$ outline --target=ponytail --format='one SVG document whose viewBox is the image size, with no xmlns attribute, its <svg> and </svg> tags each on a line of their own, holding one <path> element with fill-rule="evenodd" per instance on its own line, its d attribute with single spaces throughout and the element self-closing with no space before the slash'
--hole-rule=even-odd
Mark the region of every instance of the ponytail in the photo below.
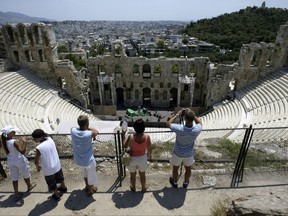
<svg viewBox="0 0 288 216">
<path fill-rule="evenodd" d="M 5 150 L 6 155 L 10 154 L 9 153 L 9 149 L 8 151 L 6 136 L 5 137 L 4 133 L 2 133 L 1 138 L 4 150 Z"/>
</svg>

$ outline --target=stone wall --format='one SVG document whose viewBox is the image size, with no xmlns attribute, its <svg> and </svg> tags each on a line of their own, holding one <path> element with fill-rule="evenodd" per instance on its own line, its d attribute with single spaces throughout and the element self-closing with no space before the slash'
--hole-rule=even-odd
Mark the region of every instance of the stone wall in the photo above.
<svg viewBox="0 0 288 216">
<path fill-rule="evenodd" d="M 1 35 L 5 46 L 7 57 L 5 64 L 7 70 L 27 69 L 37 75 L 67 92 L 80 103 L 83 107 L 87 107 L 88 103 L 87 94 L 87 86 L 86 71 L 82 72 L 75 69 L 72 62 L 68 60 L 64 61 L 60 61 L 58 58 L 57 45 L 56 38 L 51 25 L 47 25 L 42 23 L 26 24 L 19 23 L 21 24 L 14 25 L 6 24 L 1 29 Z M 63 82 L 65 82 L 66 86 L 62 86 Z"/>
<path fill-rule="evenodd" d="M 237 87 L 236 90 L 243 88 L 248 85 L 256 81 L 262 77 L 266 75 L 274 72 L 278 70 L 279 68 L 288 66 L 288 23 L 280 27 L 275 43 L 256 43 L 244 44 L 241 49 L 238 62 L 231 65 L 215 65 L 211 63 L 209 67 L 209 76 L 207 85 L 207 89 L 206 106 L 214 105 L 213 104 L 226 98 L 229 82 L 233 79 L 235 79 L 237 83 Z"/>
</svg>

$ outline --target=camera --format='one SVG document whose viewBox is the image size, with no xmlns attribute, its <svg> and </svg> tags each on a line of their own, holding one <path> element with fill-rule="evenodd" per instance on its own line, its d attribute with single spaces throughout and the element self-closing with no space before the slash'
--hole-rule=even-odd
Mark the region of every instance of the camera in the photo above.
<svg viewBox="0 0 288 216">
<path fill-rule="evenodd" d="M 182 109 L 181 115 L 182 117 L 185 116 L 186 109 Z"/>
</svg>

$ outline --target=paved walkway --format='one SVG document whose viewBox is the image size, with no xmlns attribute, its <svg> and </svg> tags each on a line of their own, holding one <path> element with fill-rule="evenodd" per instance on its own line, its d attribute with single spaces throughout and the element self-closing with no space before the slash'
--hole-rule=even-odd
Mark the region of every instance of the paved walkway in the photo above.
<svg viewBox="0 0 288 216">
<path fill-rule="evenodd" d="M 63 168 L 69 193 L 64 194 L 61 200 L 57 202 L 51 198 L 51 194 L 47 192 L 47 187 L 43 177 L 42 173 L 32 172 L 32 181 L 37 182 L 37 186 L 29 193 L 24 193 L 23 199 L 15 203 L 12 185 L 9 178 L 1 182 L 0 187 L 0 215 L 112 215 L 195 215 L 210 215 L 210 210 L 216 201 L 241 197 L 260 192 L 270 194 L 279 191 L 288 191 L 288 186 L 266 187 L 250 187 L 238 189 L 214 189 L 200 185 L 199 176 L 192 176 L 192 180 L 187 191 L 182 188 L 174 189 L 168 184 L 169 173 L 165 172 L 151 173 L 147 173 L 147 180 L 149 188 L 148 192 L 144 194 L 140 192 L 140 188 L 137 188 L 138 192 L 133 193 L 128 190 L 129 180 L 129 176 L 124 179 L 122 187 L 114 188 L 112 187 L 115 182 L 116 176 L 109 172 L 104 174 L 99 172 L 99 191 L 91 197 L 87 197 L 84 189 L 84 184 L 78 171 L 73 167 Z M 260 177 L 257 173 L 244 179 L 246 186 L 253 185 L 258 182 Z M 226 175 L 218 176 L 216 181 L 229 183 L 230 176 Z M 26 188 L 23 179 L 20 182 L 20 191 L 25 191 Z M 265 176 L 261 182 L 263 185 L 269 183 L 269 177 Z M 282 176 L 283 182 L 287 181 L 287 174 L 276 177 Z M 139 185 L 139 178 L 136 183 Z"/>
</svg>

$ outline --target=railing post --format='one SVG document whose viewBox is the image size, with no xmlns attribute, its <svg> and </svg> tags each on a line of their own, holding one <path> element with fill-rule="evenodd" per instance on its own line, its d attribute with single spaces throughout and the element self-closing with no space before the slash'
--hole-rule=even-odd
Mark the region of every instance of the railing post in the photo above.
<svg viewBox="0 0 288 216">
<path fill-rule="evenodd" d="M 246 144 L 246 148 L 243 150 L 245 150 L 243 156 L 243 160 L 242 165 L 240 171 L 240 175 L 239 182 L 242 182 L 243 181 L 244 167 L 245 162 L 249 147 L 250 147 L 251 140 L 253 136 L 254 132 L 254 129 L 252 129 L 250 133 L 249 140 L 248 138 L 248 143 Z"/>
<path fill-rule="evenodd" d="M 120 183 L 119 184 L 120 188 L 122 185 L 122 181 L 123 171 L 121 157 L 121 138 L 119 130 L 117 130 L 117 133 L 114 133 L 115 142 L 116 156 L 117 167 L 118 175 L 118 179 Z"/>
<path fill-rule="evenodd" d="M 248 141 L 250 132 L 252 127 L 252 125 L 250 125 L 250 127 L 245 130 L 245 134 L 242 143 L 237 160 L 235 166 L 232 178 L 230 187 L 234 187 L 233 188 L 237 187 L 238 185 L 240 169 L 241 169 L 246 145 Z M 237 183 L 237 186 L 236 185 Z"/>
<path fill-rule="evenodd" d="M 251 124 L 250 127 L 246 129 L 244 137 L 242 143 L 239 153 L 234 170 L 232 178 L 230 187 L 234 187 L 232 188 L 238 187 L 239 180 L 240 181 L 242 181 L 243 177 L 244 165 L 245 159 L 251 140 L 254 130 L 252 131 L 252 126 Z M 252 132 L 251 134 L 251 130 Z"/>
</svg>

